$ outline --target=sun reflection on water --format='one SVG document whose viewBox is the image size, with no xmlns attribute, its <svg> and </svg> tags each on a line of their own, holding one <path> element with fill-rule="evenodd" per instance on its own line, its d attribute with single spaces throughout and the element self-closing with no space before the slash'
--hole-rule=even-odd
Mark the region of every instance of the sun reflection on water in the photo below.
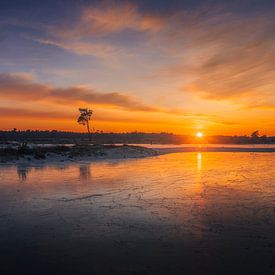
<svg viewBox="0 0 275 275">
<path fill-rule="evenodd" d="M 202 170 L 202 153 L 197 153 L 197 168 L 199 172 Z"/>
</svg>

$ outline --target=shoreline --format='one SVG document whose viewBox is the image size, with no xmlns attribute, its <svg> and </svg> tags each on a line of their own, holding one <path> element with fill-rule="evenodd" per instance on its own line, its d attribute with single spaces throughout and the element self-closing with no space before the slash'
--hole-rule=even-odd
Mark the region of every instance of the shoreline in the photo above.
<svg viewBox="0 0 275 275">
<path fill-rule="evenodd" d="M 30 148 L 28 146 L 16 148 L 7 148 L 0 150 L 0 164 L 36 164 L 57 163 L 74 162 L 87 161 L 85 162 L 93 161 L 117 159 L 128 159 L 149 157 L 153 156 L 157 156 L 161 154 L 158 150 L 156 150 L 140 146 L 132 146 L 124 145 L 120 146 L 108 145 L 76 145 L 71 147 L 65 146 L 41 147 Z"/>
<path fill-rule="evenodd" d="M 38 164 L 59 163 L 88 162 L 104 160 L 114 160 L 142 158 L 177 153 L 201 153 L 205 152 L 238 153 L 275 153 L 275 148 L 242 147 L 205 147 L 201 146 L 185 147 L 175 147 L 149 148 L 144 146 L 128 145 L 85 145 L 63 146 L 56 146 L 46 147 L 42 146 L 32 147 L 27 146 L 0 148 L 0 165 L 23 164 Z"/>
<path fill-rule="evenodd" d="M 160 148 L 154 148 L 152 149 L 157 150 L 165 154 L 170 153 L 190 152 L 238 152 L 257 153 L 271 153 L 275 152 L 275 148 L 268 148 L 248 147 L 201 147 L 197 146 L 199 147 L 174 147 L 170 148 L 166 147 Z"/>
</svg>

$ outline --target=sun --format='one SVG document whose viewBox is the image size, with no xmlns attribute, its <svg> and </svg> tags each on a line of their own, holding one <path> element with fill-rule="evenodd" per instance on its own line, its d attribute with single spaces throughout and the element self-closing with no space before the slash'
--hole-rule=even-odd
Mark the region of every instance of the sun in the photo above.
<svg viewBox="0 0 275 275">
<path fill-rule="evenodd" d="M 203 133 L 202 132 L 198 132 L 197 134 L 196 132 L 196 137 L 198 138 L 202 138 L 203 137 Z"/>
</svg>

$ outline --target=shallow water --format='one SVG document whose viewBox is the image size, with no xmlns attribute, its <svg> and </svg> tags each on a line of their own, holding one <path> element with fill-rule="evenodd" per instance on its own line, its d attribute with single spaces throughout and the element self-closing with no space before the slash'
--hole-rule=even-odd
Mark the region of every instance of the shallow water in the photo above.
<svg viewBox="0 0 275 275">
<path fill-rule="evenodd" d="M 252 148 L 257 149 L 261 148 L 266 149 L 273 149 L 275 148 L 275 144 L 140 144 L 140 146 L 142 146 L 155 149 L 162 148 L 196 148 L 194 147 L 203 148 L 211 148 L 215 147 L 216 148 L 241 148 L 239 149 L 246 148 Z"/>
<path fill-rule="evenodd" d="M 77 163 L 42 166 L 0 166 L 0 251 L 2 262 L 0 266 L 0 274 L 14 274 L 20 270 L 20 274 L 62 273 L 68 274 L 181 274 L 185 271 L 189 274 L 252 274 L 274 274 L 275 266 L 273 262 L 275 255 L 275 153 L 205 153 L 179 153 L 141 159 L 104 161 L 89 163 Z"/>
</svg>

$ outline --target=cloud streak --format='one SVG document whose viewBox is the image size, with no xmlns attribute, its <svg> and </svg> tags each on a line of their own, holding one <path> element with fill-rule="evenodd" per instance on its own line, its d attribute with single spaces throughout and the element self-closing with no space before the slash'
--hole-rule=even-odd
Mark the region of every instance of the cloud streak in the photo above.
<svg viewBox="0 0 275 275">
<path fill-rule="evenodd" d="M 72 115 L 66 113 L 53 111 L 44 111 L 40 110 L 40 111 L 25 109 L 21 108 L 17 108 L 1 107 L 0 110 L 0 114 L 1 118 L 6 118 L 4 117 L 11 118 L 19 118 L 23 119 L 27 118 L 34 119 L 44 119 L 48 120 L 57 119 L 72 119 Z"/>
<path fill-rule="evenodd" d="M 163 21 L 160 16 L 149 14 L 141 13 L 136 5 L 130 2 L 102 1 L 100 4 L 92 6 L 87 6 L 81 10 L 80 14 L 77 20 L 70 23 L 68 22 L 56 29 L 56 26 L 48 27 L 49 31 L 53 36 L 62 37 L 68 39 L 101 36 L 105 36 L 109 34 L 121 32 L 125 30 L 146 31 L 156 31 L 161 28 Z"/>
<path fill-rule="evenodd" d="M 37 40 L 41 43 L 53 45 L 80 55 L 92 55 L 102 59 L 111 59 L 115 56 L 125 54 L 129 51 L 125 45 L 118 48 L 103 37 L 114 36 L 124 31 L 129 30 L 146 33 L 142 38 L 146 44 L 150 46 L 148 51 L 157 52 L 173 59 L 178 58 L 179 63 L 171 66 L 165 64 L 158 77 L 171 76 L 183 80 L 181 90 L 208 100 L 227 100 L 244 107 L 258 108 L 275 105 L 274 91 L 275 83 L 274 77 L 275 71 L 275 35 L 274 10 L 264 14 L 248 12 L 245 16 L 229 11 L 228 7 L 217 7 L 204 6 L 194 10 L 184 10 L 169 12 L 164 15 L 140 12 L 137 6 L 128 2 L 116 2 L 104 1 L 100 5 L 84 7 L 77 20 L 72 22 L 71 27 L 68 23 L 56 28 L 47 28 L 51 38 Z M 259 103 L 255 104 L 248 97 L 252 97 Z"/>
<path fill-rule="evenodd" d="M 79 41 L 75 41 L 58 39 L 50 39 L 34 38 L 34 40 L 42 44 L 54 46 L 76 54 L 82 56 L 93 56 L 97 57 L 101 59 L 106 59 L 110 58 L 119 52 L 119 50 L 113 46 L 109 45 L 105 43 L 98 43 L 93 42 L 93 43 Z"/>
<path fill-rule="evenodd" d="M 53 87 L 45 84 L 36 83 L 30 80 L 29 77 L 25 77 L 21 75 L 2 73 L 0 75 L 0 96 L 1 98 L 17 100 L 40 101 L 51 101 L 56 103 L 66 105 L 85 104 L 94 105 L 92 104 L 108 105 L 130 111 L 153 112 L 165 112 L 165 109 L 143 103 L 143 102 L 133 97 L 117 92 L 105 93 L 101 93 L 87 87 L 82 86 L 62 88 Z"/>
<path fill-rule="evenodd" d="M 169 51 L 172 55 L 179 56 L 181 61 L 171 66 L 164 66 L 158 75 L 182 79 L 183 83 L 181 90 L 186 93 L 197 95 L 204 99 L 213 100 L 228 100 L 245 107 L 257 106 L 259 108 L 269 105 L 275 106 L 275 93 L 274 95 L 275 81 L 274 77 L 275 71 L 275 23 L 273 19 L 275 12 L 271 11 L 267 14 L 246 14 L 246 16 L 227 12 L 224 9 L 220 10 L 203 10 L 184 14 L 180 13 L 174 17 L 173 21 L 169 27 L 170 31 L 161 38 L 164 42 L 164 49 Z M 177 25 L 182 26 L 182 30 L 175 32 L 172 27 Z M 258 104 L 252 104 L 256 100 Z M 172 46 L 168 45 L 169 40 Z"/>
<path fill-rule="evenodd" d="M 129 52 L 120 43 L 119 47 L 107 41 L 110 35 L 119 35 L 124 32 L 129 31 L 144 33 L 151 33 L 158 32 L 163 27 L 164 21 L 162 17 L 158 14 L 145 13 L 140 12 L 137 5 L 132 2 L 102 1 L 97 5 L 86 6 L 80 10 L 79 14 L 75 19 L 65 20 L 59 26 L 45 25 L 44 28 L 49 36 L 46 38 L 34 38 L 32 39 L 42 44 L 55 46 L 74 53 L 78 55 L 83 55 L 94 56 L 100 59 L 112 58 L 116 55 L 120 54 L 120 56 Z"/>
</svg>

